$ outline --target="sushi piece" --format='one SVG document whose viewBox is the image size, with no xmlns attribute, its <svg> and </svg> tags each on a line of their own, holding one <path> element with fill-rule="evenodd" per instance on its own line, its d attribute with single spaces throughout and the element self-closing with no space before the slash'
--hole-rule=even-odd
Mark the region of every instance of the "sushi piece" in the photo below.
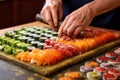
<svg viewBox="0 0 120 80">
<path fill-rule="evenodd" d="M 112 67 L 113 67 L 113 65 L 109 63 L 104 62 L 99 65 L 102 67 L 108 69 Z"/>
<path fill-rule="evenodd" d="M 97 72 L 87 72 L 86 74 L 88 79 L 95 80 L 101 80 L 101 73 Z"/>
<path fill-rule="evenodd" d="M 116 60 L 108 60 L 108 63 L 112 64 L 113 66 L 119 64 L 120 64 L 120 62 Z"/>
<path fill-rule="evenodd" d="M 114 68 L 119 71 L 120 71 L 120 63 L 119 65 L 115 65 Z"/>
<path fill-rule="evenodd" d="M 53 35 L 47 34 L 44 36 L 50 39 L 52 36 L 53 38 Z"/>
<path fill-rule="evenodd" d="M 96 62 L 94 61 L 87 61 L 89 62 L 85 62 L 85 66 L 92 67 L 96 67 L 100 65 Z"/>
<path fill-rule="evenodd" d="M 120 48 L 118 48 L 115 50 L 113 51 L 119 55 L 120 55 Z"/>
<path fill-rule="evenodd" d="M 31 44 L 33 46 L 37 48 L 37 47 L 39 43 L 39 41 L 32 41 Z"/>
<path fill-rule="evenodd" d="M 39 35 L 43 32 L 39 31 L 34 32 L 38 35 Z"/>
<path fill-rule="evenodd" d="M 96 67 L 92 70 L 95 72 L 103 73 L 107 72 L 107 69 L 103 67 Z"/>
<path fill-rule="evenodd" d="M 19 53 L 24 51 L 22 49 L 18 49 L 12 48 L 12 53 L 13 55 L 17 55 Z"/>
<path fill-rule="evenodd" d="M 37 46 L 37 48 L 42 49 L 43 49 L 43 48 L 45 44 L 46 43 L 39 43 Z"/>
<path fill-rule="evenodd" d="M 81 77 L 81 73 L 76 71 L 77 72 L 67 72 L 63 75 L 66 77 L 69 77 L 73 79 L 80 79 Z"/>
<path fill-rule="evenodd" d="M 104 73 L 102 79 L 103 80 L 117 80 L 117 77 L 115 75 L 108 73 Z"/>
<path fill-rule="evenodd" d="M 6 45 L 4 47 L 4 52 L 10 54 L 12 53 L 12 48 L 10 46 Z"/>
<path fill-rule="evenodd" d="M 52 35 L 54 36 L 58 36 L 58 33 L 57 32 L 53 32 Z"/>
<path fill-rule="evenodd" d="M 37 31 L 33 29 L 30 30 L 31 33 L 35 33 Z"/>
<path fill-rule="evenodd" d="M 84 66 L 80 66 L 80 72 L 88 72 L 93 70 L 93 67 Z"/>
<path fill-rule="evenodd" d="M 34 35 L 34 38 L 37 42 L 39 40 L 40 36 L 41 35 Z"/>
<path fill-rule="evenodd" d="M 50 34 L 53 32 L 49 30 L 44 33 Z"/>
<path fill-rule="evenodd" d="M 26 43 L 31 44 L 32 40 L 33 41 L 35 40 L 31 38 L 26 41 L 28 42 Z"/>
<path fill-rule="evenodd" d="M 61 77 L 57 80 L 74 80 L 72 78 L 68 77 Z"/>
<path fill-rule="evenodd" d="M 14 31 L 9 31 L 5 33 L 6 38 L 7 37 L 11 37 L 12 39 L 15 34 Z"/>
<path fill-rule="evenodd" d="M 31 51 L 37 49 L 33 46 L 28 46 L 28 49 L 31 53 Z"/>
<path fill-rule="evenodd" d="M 45 37 L 40 37 L 39 40 L 40 42 L 44 43 L 47 38 Z"/>
<path fill-rule="evenodd" d="M 115 75 L 116 77 L 120 77 L 120 70 L 118 70 L 114 68 L 110 68 L 108 71 L 108 73 Z"/>
<path fill-rule="evenodd" d="M 97 62 L 101 63 L 102 62 L 106 62 L 111 58 L 109 58 L 105 56 L 101 56 L 96 59 L 97 61 Z"/>
<path fill-rule="evenodd" d="M 119 61 L 120 63 L 120 57 L 119 55 L 116 59 L 116 61 Z"/>
<path fill-rule="evenodd" d="M 113 52 L 107 52 L 105 55 L 106 57 L 111 58 L 115 58 L 119 55 Z"/>
<path fill-rule="evenodd" d="M 41 37 L 45 37 L 47 35 L 45 33 L 41 33 L 40 35 Z"/>
<path fill-rule="evenodd" d="M 22 35 L 17 35 L 17 34 L 12 37 L 16 40 L 18 40 L 18 36 L 19 37 Z"/>
</svg>

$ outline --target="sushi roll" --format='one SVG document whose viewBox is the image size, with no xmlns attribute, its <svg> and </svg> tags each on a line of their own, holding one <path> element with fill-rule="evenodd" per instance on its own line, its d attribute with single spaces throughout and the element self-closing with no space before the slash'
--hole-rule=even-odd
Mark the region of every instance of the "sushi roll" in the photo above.
<svg viewBox="0 0 120 80">
<path fill-rule="evenodd" d="M 20 34 L 18 33 L 22 30 L 20 29 L 16 29 L 13 31 L 17 34 Z"/>
<path fill-rule="evenodd" d="M 31 44 L 32 41 L 36 41 L 35 40 L 31 38 L 26 41 L 28 42 L 26 43 Z"/>
<path fill-rule="evenodd" d="M 87 72 L 86 74 L 88 79 L 95 80 L 101 80 L 101 73 L 97 72 L 94 72 L 90 71 L 92 72 Z"/>
<path fill-rule="evenodd" d="M 45 37 L 47 35 L 45 33 L 41 33 L 40 35 L 41 37 Z"/>
<path fill-rule="evenodd" d="M 57 37 L 53 36 L 55 37 L 50 37 L 50 39 L 55 40 L 59 37 Z"/>
<path fill-rule="evenodd" d="M 120 63 L 120 57 L 119 55 L 116 59 L 116 61 L 119 61 Z"/>
<path fill-rule="evenodd" d="M 3 50 L 3 46 L 1 44 L 0 46 L 0 51 L 2 51 Z"/>
<path fill-rule="evenodd" d="M 93 67 L 84 66 L 80 66 L 80 72 L 88 72 L 93 70 Z"/>
<path fill-rule="evenodd" d="M 115 50 L 113 51 L 119 55 L 120 55 L 120 48 L 118 48 Z"/>
<path fill-rule="evenodd" d="M 21 35 L 27 34 L 26 33 L 26 31 L 23 31 L 23 30 L 18 33 Z"/>
<path fill-rule="evenodd" d="M 4 48 L 4 52 L 10 54 L 12 53 L 12 47 L 11 47 L 7 45 L 5 45 Z"/>
<path fill-rule="evenodd" d="M 38 35 L 39 35 L 43 32 L 39 31 L 34 32 Z"/>
<path fill-rule="evenodd" d="M 12 53 L 13 55 L 17 55 L 19 53 L 24 51 L 22 49 L 18 49 L 12 48 Z"/>
<path fill-rule="evenodd" d="M 47 30 L 49 31 L 47 31 L 44 33 L 50 34 L 53 32 L 51 31 Z"/>
<path fill-rule="evenodd" d="M 89 62 L 85 62 L 85 66 L 92 67 L 96 67 L 100 65 L 96 62 L 94 61 L 87 61 Z"/>
<path fill-rule="evenodd" d="M 99 65 L 102 67 L 108 69 L 112 67 L 113 67 L 113 65 L 109 63 L 104 62 Z"/>
<path fill-rule="evenodd" d="M 39 41 L 40 35 L 36 35 L 38 34 L 34 35 L 34 39 L 37 41 Z"/>
<path fill-rule="evenodd" d="M 48 34 L 47 33 L 45 37 L 49 38 L 49 39 L 54 36 L 52 35 Z"/>
<path fill-rule="evenodd" d="M 17 34 L 12 37 L 16 40 L 18 40 L 18 36 L 19 37 L 22 35 L 17 35 Z"/>
<path fill-rule="evenodd" d="M 44 45 L 44 48 L 42 49 L 49 49 L 54 47 L 50 45 L 49 45 Z"/>
<path fill-rule="evenodd" d="M 107 69 L 103 67 L 96 67 L 92 70 L 95 72 L 103 73 L 107 72 Z"/>
<path fill-rule="evenodd" d="M 120 70 L 118 70 L 114 68 L 110 68 L 108 71 L 108 73 L 115 75 L 116 77 L 120 77 Z"/>
<path fill-rule="evenodd" d="M 46 43 L 39 43 L 37 47 L 37 48 L 42 49 L 43 49 L 43 48 L 45 44 Z"/>
<path fill-rule="evenodd" d="M 61 77 L 57 80 L 74 80 L 72 78 L 68 77 Z"/>
<path fill-rule="evenodd" d="M 117 80 L 117 77 L 115 75 L 108 73 L 104 73 L 102 79 L 103 80 Z"/>
<path fill-rule="evenodd" d="M 58 33 L 57 32 L 53 32 L 52 35 L 54 36 L 58 36 Z"/>
<path fill-rule="evenodd" d="M 47 38 L 45 37 L 40 37 L 39 40 L 40 42 L 44 43 Z"/>
<path fill-rule="evenodd" d="M 12 37 L 16 34 L 12 31 L 9 31 L 5 33 L 5 36 L 7 37 L 14 38 Z"/>
<path fill-rule="evenodd" d="M 32 41 L 31 44 L 33 46 L 37 48 L 37 47 L 39 43 L 39 41 Z"/>
<path fill-rule="evenodd" d="M 108 60 L 108 63 L 112 64 L 113 66 L 119 64 L 120 64 L 120 62 L 116 60 Z"/>
<path fill-rule="evenodd" d="M 105 55 L 106 57 L 111 58 L 115 58 L 119 55 L 113 52 L 107 52 Z"/>
<path fill-rule="evenodd" d="M 109 58 L 105 56 L 101 56 L 99 57 L 95 60 L 99 63 L 103 62 L 107 62 L 110 58 Z"/>
<path fill-rule="evenodd" d="M 81 77 L 81 73 L 76 71 L 77 72 L 67 72 L 63 75 L 66 77 L 69 77 L 76 80 L 76 79 L 80 79 Z"/>
<path fill-rule="evenodd" d="M 28 46 L 28 49 L 31 53 L 31 51 L 37 49 L 33 46 Z"/>
<path fill-rule="evenodd" d="M 35 33 L 37 31 L 33 29 L 30 30 L 31 33 Z"/>
</svg>

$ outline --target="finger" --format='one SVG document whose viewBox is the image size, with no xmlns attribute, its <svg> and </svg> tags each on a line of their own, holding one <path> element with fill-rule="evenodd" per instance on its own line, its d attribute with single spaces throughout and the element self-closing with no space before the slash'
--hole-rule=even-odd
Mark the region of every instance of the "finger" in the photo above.
<svg viewBox="0 0 120 80">
<path fill-rule="evenodd" d="M 62 18 L 63 12 L 61 5 L 59 8 L 58 14 L 59 16 L 59 20 L 63 19 Z"/>
<path fill-rule="evenodd" d="M 81 27 L 77 27 L 73 33 L 73 36 L 77 36 L 80 32 L 80 31 L 84 29 Z"/>
<path fill-rule="evenodd" d="M 74 23 L 71 23 L 73 24 L 68 27 L 70 28 L 67 28 L 67 35 L 70 36 L 71 36 L 77 27 L 78 27 L 77 22 L 76 20 Z"/>
<path fill-rule="evenodd" d="M 58 37 L 62 37 L 63 32 L 62 31 L 64 26 L 61 26 L 58 31 Z"/>
<path fill-rule="evenodd" d="M 48 8 L 48 10 L 46 10 L 45 15 L 45 19 L 49 25 L 50 25 L 53 29 L 54 25 L 52 18 L 51 12 Z"/>
<path fill-rule="evenodd" d="M 51 9 L 52 16 L 53 22 L 55 26 L 55 28 L 58 24 L 58 19 L 57 8 L 53 6 Z"/>
<path fill-rule="evenodd" d="M 45 22 L 47 22 L 45 18 L 44 12 L 43 9 L 40 13 L 42 18 Z"/>
</svg>

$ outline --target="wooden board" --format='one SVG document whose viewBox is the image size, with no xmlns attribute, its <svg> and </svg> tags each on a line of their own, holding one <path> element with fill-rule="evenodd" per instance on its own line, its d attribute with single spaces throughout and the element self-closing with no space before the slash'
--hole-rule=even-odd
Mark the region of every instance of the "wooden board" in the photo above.
<svg viewBox="0 0 120 80">
<path fill-rule="evenodd" d="M 45 76 L 49 76 L 56 73 L 61 70 L 66 68 L 70 66 L 78 63 L 82 61 L 95 55 L 99 55 L 101 53 L 111 49 L 120 44 L 120 39 L 115 41 L 114 41 L 101 46 L 89 51 L 85 53 L 82 54 L 84 55 L 79 55 L 72 57 L 71 57 L 60 62 L 56 64 L 49 66 L 38 66 L 34 64 L 26 63 L 28 62 L 23 62 L 15 58 L 16 57 L 11 55 L 5 54 L 2 52 L 0 52 L 0 58 L 4 59 L 5 60 L 9 61 L 19 66 L 30 70 L 37 73 Z M 7 31 L 8 30 L 14 29 L 22 26 L 16 26 L 18 27 L 14 27 L 7 29 L 1 30 L 0 33 L 2 32 L 3 33 Z M 26 25 L 21 25 L 24 26 L 33 26 L 35 26 L 33 25 L 38 26 L 32 23 L 31 25 L 30 24 Z M 38 25 L 38 22 L 37 23 Z"/>
<path fill-rule="evenodd" d="M 38 66 L 34 64 L 26 63 L 28 62 L 23 62 L 17 59 L 13 56 L 11 55 L 5 54 L 2 52 L 0 52 L 0 58 L 4 59 L 5 60 L 9 61 L 22 67 L 30 70 L 37 73 L 45 76 L 49 76 L 61 70 L 66 68 L 67 67 L 72 66 L 70 65 L 77 64 L 79 62 L 84 60 L 95 55 L 97 55 L 101 53 L 111 49 L 116 46 L 120 44 L 120 39 L 115 41 L 114 41 L 107 44 L 101 46 L 97 48 L 87 52 L 82 55 L 78 55 L 64 60 L 56 64 L 49 66 Z"/>
</svg>

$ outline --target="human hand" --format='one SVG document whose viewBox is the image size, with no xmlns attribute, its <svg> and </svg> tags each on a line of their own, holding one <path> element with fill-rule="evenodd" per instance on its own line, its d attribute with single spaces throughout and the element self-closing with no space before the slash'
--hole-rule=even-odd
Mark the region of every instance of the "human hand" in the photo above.
<svg viewBox="0 0 120 80">
<path fill-rule="evenodd" d="M 84 6 L 71 13 L 71 14 L 66 17 L 62 24 L 60 28 L 59 27 L 58 36 L 61 37 L 63 35 L 71 36 L 75 36 L 74 37 L 78 35 L 80 32 L 82 30 L 90 24 L 94 17 L 94 15 L 90 8 L 86 5 L 84 5 Z"/>
<path fill-rule="evenodd" d="M 58 21 L 62 19 L 62 13 L 63 15 L 62 6 L 62 0 L 46 0 L 46 2 L 40 13 L 41 13 L 41 15 L 44 21 L 46 22 L 55 30 L 58 25 Z"/>
</svg>

